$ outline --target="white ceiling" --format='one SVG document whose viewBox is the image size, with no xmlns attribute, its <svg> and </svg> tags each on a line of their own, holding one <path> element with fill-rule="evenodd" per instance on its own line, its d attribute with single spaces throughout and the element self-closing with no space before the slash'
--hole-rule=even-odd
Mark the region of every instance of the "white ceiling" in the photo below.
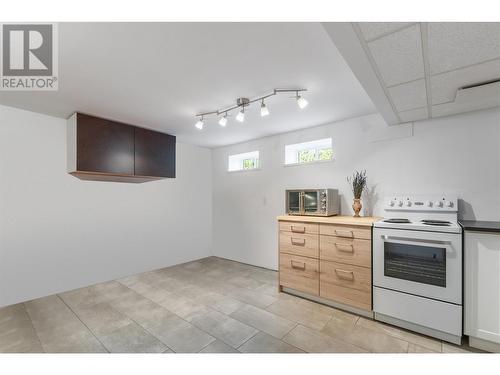
<svg viewBox="0 0 500 375">
<path fill-rule="evenodd" d="M 339 49 L 388 123 L 393 124 L 430 118 L 487 108 L 500 105 L 500 83 L 494 83 L 471 89 L 462 89 L 466 86 L 500 79 L 500 23 L 352 23 L 348 29 L 345 25 L 325 24 L 326 28 Z M 362 47 L 357 50 L 354 44 L 358 44 Z M 374 76 L 378 82 L 374 82 Z"/>
<path fill-rule="evenodd" d="M 375 112 L 374 106 L 320 23 L 61 23 L 59 27 L 59 92 L 0 92 L 0 103 L 64 118 L 77 111 L 164 131 L 178 136 L 180 141 L 211 147 L 241 142 L 259 137 L 322 124 L 333 121 Z M 304 95 L 311 104 L 304 110 L 299 110 L 295 102 L 286 95 L 272 97 L 267 102 L 271 115 L 260 119 L 258 102 L 246 111 L 247 119 L 243 124 L 237 123 L 233 115 L 226 128 L 220 128 L 215 118 L 207 119 L 205 129 L 201 132 L 194 127 L 196 113 L 231 106 L 239 96 L 253 97 L 265 94 L 275 88 L 304 87 L 310 90 Z"/>
</svg>

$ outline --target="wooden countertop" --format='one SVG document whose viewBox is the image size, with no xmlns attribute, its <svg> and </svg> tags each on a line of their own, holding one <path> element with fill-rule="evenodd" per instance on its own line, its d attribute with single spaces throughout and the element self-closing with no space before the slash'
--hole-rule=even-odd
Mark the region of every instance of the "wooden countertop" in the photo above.
<svg viewBox="0 0 500 375">
<path fill-rule="evenodd" d="M 305 222 L 314 223 L 337 224 L 351 225 L 364 226 L 372 226 L 374 222 L 384 219 L 381 217 L 364 217 L 342 216 L 330 216 L 326 217 L 318 216 L 310 216 L 288 215 L 282 215 L 277 217 L 278 221 L 282 221 Z"/>
</svg>

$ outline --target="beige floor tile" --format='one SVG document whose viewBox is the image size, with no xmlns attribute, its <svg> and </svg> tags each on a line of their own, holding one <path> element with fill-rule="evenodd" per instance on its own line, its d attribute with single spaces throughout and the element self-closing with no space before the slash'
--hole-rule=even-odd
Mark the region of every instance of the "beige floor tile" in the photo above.
<svg viewBox="0 0 500 375">
<path fill-rule="evenodd" d="M 219 301 L 209 306 L 213 309 L 223 313 L 227 315 L 229 315 L 240 308 L 246 304 L 240 301 L 230 297 L 225 297 L 224 299 Z"/>
<path fill-rule="evenodd" d="M 410 343 L 409 342 L 408 353 L 439 353 L 437 352 L 432 350 L 425 347 L 420 346 L 416 344 Z"/>
<path fill-rule="evenodd" d="M 297 348 L 274 337 L 263 332 L 260 332 L 251 338 L 237 349 L 243 353 L 302 353 L 303 351 Z"/>
<path fill-rule="evenodd" d="M 99 304 L 85 307 L 75 308 L 74 311 L 80 319 L 92 332 L 98 336 L 108 334 L 133 322 L 125 315 L 112 308 L 108 303 L 101 303 Z"/>
<path fill-rule="evenodd" d="M 362 317 L 360 317 L 357 324 L 363 327 L 373 330 L 377 332 L 384 333 L 399 339 L 439 352 L 441 351 L 441 341 L 425 336 L 414 333 L 386 324 L 373 320 Z"/>
<path fill-rule="evenodd" d="M 256 280 L 250 277 L 246 276 L 232 276 L 234 277 L 227 278 L 226 281 L 227 282 L 238 287 L 242 288 L 255 289 L 263 285 L 263 283 Z"/>
<path fill-rule="evenodd" d="M 383 333 L 376 332 L 372 330 L 359 326 L 355 326 L 351 332 L 347 336 L 339 337 L 347 342 L 375 353 L 404 353 L 408 352 L 409 343 L 408 342 Z"/>
<path fill-rule="evenodd" d="M 147 331 L 157 338 L 175 352 L 180 353 L 197 353 L 216 339 L 212 336 L 173 314 L 169 315 L 160 319 L 155 319 L 147 323 L 144 327 Z"/>
<path fill-rule="evenodd" d="M 301 325 L 299 325 L 295 328 L 283 338 L 283 341 L 304 351 L 312 353 L 347 353 L 368 352 L 368 351 L 359 347 L 332 337 L 325 334 Z"/>
<path fill-rule="evenodd" d="M 30 317 L 37 335 L 43 347 L 44 351 L 51 353 L 90 352 L 106 352 L 104 348 L 96 338 L 65 303 L 57 296 L 52 296 L 25 303 L 26 309 Z"/>
<path fill-rule="evenodd" d="M 192 323 L 204 331 L 228 344 L 235 348 L 239 347 L 244 342 L 257 333 L 256 329 L 238 321 L 217 311 L 211 311 L 192 320 Z"/>
<path fill-rule="evenodd" d="M 279 289 L 276 284 L 264 284 L 255 289 L 256 292 L 264 294 L 271 296 L 278 299 L 280 294 Z"/>
<path fill-rule="evenodd" d="M 232 317 L 244 323 L 268 334 L 280 339 L 296 326 L 297 324 L 265 310 L 256 307 L 251 305 L 245 305 L 230 315 Z"/>
<path fill-rule="evenodd" d="M 64 334 L 53 336 L 49 339 L 47 339 L 43 336 L 40 337 L 45 352 L 50 353 L 103 353 L 107 352 L 100 342 L 87 330 L 82 329 L 80 330 L 74 330 L 72 334 Z"/>
<path fill-rule="evenodd" d="M 106 334 L 102 334 L 98 336 L 99 340 L 106 348 L 110 353 L 161 353 L 169 349 L 160 341 L 135 323 L 131 323 Z"/>
<path fill-rule="evenodd" d="M 451 344 L 444 342 L 442 342 L 442 353 L 470 353 L 472 352 L 468 350 L 463 346 L 459 346 Z"/>
<path fill-rule="evenodd" d="M 215 340 L 200 351 L 200 353 L 240 353 L 239 351 L 219 340 Z"/>
<path fill-rule="evenodd" d="M 4 323 L 18 316 L 18 314 L 22 314 L 25 310 L 24 304 L 20 303 L 0 308 L 0 324 Z"/>
<path fill-rule="evenodd" d="M 330 319 L 332 315 L 313 309 L 301 303 L 296 299 L 280 299 L 269 306 L 266 310 L 283 317 L 291 321 L 293 321 L 314 329 L 319 330 L 323 329 Z"/>
<path fill-rule="evenodd" d="M 2 321 L 0 324 L 0 352 L 5 353 L 39 353 L 44 351 L 37 336 L 30 319 L 22 304 L 19 306 L 9 309 L 10 316 L 6 318 L 6 310 L 3 312 L 4 314 Z"/>
<path fill-rule="evenodd" d="M 229 294 L 231 297 L 241 301 L 242 302 L 256 306 L 261 308 L 265 308 L 276 302 L 276 298 L 271 296 L 256 292 L 257 291 L 242 288 L 238 288 Z"/>
</svg>

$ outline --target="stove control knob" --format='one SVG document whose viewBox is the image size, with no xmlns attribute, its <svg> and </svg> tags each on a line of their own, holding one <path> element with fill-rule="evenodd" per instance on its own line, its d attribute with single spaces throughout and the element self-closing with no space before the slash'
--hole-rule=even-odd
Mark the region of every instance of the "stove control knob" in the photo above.
<svg viewBox="0 0 500 375">
<path fill-rule="evenodd" d="M 410 200 L 407 200 L 405 203 L 406 206 L 410 207 L 412 203 L 411 202 Z"/>
<path fill-rule="evenodd" d="M 395 205 L 395 201 L 394 200 L 390 200 L 392 201 L 389 201 L 389 206 L 393 207 Z"/>
<path fill-rule="evenodd" d="M 426 203 L 425 203 L 427 207 L 432 207 L 432 205 L 433 205 L 431 201 L 426 201 Z"/>
<path fill-rule="evenodd" d="M 446 207 L 453 207 L 453 202 L 451 201 L 446 201 L 445 204 Z"/>
<path fill-rule="evenodd" d="M 435 201 L 434 204 L 434 206 L 438 207 L 442 207 L 443 205 L 442 201 Z"/>
<path fill-rule="evenodd" d="M 399 207 L 403 206 L 403 203 L 400 199 L 397 203 L 397 204 Z"/>
</svg>

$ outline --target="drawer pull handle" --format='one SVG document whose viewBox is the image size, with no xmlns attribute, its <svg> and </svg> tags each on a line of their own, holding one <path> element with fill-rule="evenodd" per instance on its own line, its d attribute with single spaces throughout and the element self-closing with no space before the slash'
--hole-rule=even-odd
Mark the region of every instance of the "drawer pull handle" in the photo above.
<svg viewBox="0 0 500 375">
<path fill-rule="evenodd" d="M 335 271 L 335 272 L 339 279 L 347 280 L 349 281 L 353 281 L 354 279 L 354 274 L 352 271 L 348 271 L 336 268 Z"/>
<path fill-rule="evenodd" d="M 301 263 L 295 262 L 292 260 L 289 262 L 291 263 L 291 267 L 295 269 L 304 270 L 306 269 L 306 265 L 305 263 Z"/>
<path fill-rule="evenodd" d="M 352 253 L 354 252 L 354 248 L 352 244 L 336 243 L 335 244 L 335 245 L 339 251 Z"/>
<path fill-rule="evenodd" d="M 292 237 L 291 240 L 292 245 L 298 245 L 303 246 L 305 245 L 305 241 L 307 240 L 303 239 L 297 239 Z"/>
<path fill-rule="evenodd" d="M 353 231 L 345 230 L 339 230 L 335 229 L 335 234 L 340 237 L 354 238 L 354 234 Z"/>
<path fill-rule="evenodd" d="M 291 231 L 295 233 L 304 233 L 306 232 L 306 228 L 305 226 L 301 227 L 294 226 L 292 225 L 291 227 Z"/>
</svg>

